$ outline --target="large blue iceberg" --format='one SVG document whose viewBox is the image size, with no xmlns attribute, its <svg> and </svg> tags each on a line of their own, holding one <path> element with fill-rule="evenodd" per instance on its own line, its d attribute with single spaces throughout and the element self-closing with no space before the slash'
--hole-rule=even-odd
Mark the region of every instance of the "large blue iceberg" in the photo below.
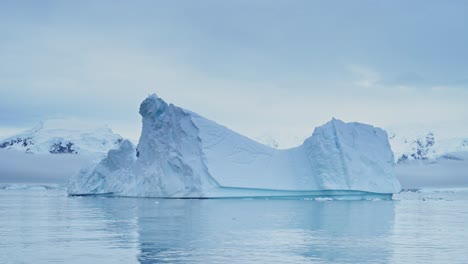
<svg viewBox="0 0 468 264">
<path fill-rule="evenodd" d="M 393 154 L 385 131 L 369 125 L 357 123 L 347 123 L 334 119 L 315 129 L 311 137 L 307 138 L 301 146 L 289 149 L 275 149 L 256 142 L 229 129 L 192 112 L 165 102 L 154 94 L 143 101 L 140 107 L 143 125 L 140 140 L 136 149 L 130 141 L 123 140 L 119 149 L 111 150 L 101 162 L 70 178 L 68 189 L 69 195 L 108 195 L 142 197 L 187 198 L 273 197 L 334 197 L 347 199 L 390 198 L 392 194 L 400 191 L 400 184 L 394 176 Z"/>
</svg>

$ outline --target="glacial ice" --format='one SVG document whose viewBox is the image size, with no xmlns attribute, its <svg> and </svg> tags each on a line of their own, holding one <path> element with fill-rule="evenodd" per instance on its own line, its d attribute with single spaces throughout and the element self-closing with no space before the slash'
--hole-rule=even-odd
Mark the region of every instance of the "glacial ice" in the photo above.
<svg viewBox="0 0 468 264">
<path fill-rule="evenodd" d="M 357 123 L 345 123 L 334 118 L 324 125 L 315 129 L 311 137 L 307 138 L 302 145 L 289 149 L 275 149 L 256 142 L 229 129 L 188 110 L 167 103 L 154 94 L 143 101 L 140 107 L 143 125 L 138 147 L 138 158 L 134 146 L 130 141 L 124 140 L 118 149 L 111 150 L 101 162 L 89 168 L 84 169 L 69 179 L 68 190 L 69 195 L 105 195 L 147 197 L 186 198 L 271 197 L 346 197 L 351 199 L 385 197 L 400 191 L 400 184 L 394 176 L 393 154 L 390 148 L 386 132 L 373 126 Z"/>
</svg>

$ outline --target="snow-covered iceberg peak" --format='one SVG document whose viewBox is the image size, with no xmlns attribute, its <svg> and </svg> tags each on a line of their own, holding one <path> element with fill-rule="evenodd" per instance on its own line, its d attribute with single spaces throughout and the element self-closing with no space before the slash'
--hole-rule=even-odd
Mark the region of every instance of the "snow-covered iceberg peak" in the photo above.
<svg viewBox="0 0 468 264">
<path fill-rule="evenodd" d="M 345 123 L 334 118 L 324 125 L 315 129 L 313 135 L 304 141 L 303 145 L 312 168 L 312 173 L 320 186 L 325 189 L 345 189 L 360 190 L 386 192 L 398 192 L 400 188 L 398 181 L 394 178 L 393 156 L 386 132 L 383 130 L 369 125 L 358 123 Z"/>
<path fill-rule="evenodd" d="M 335 119 L 320 127 L 316 128 L 312 136 L 305 141 L 303 145 L 290 149 L 275 149 L 256 142 L 229 129 L 189 111 L 165 102 L 155 95 L 151 95 L 141 103 L 140 110 L 143 126 L 137 152 L 130 142 L 124 141 L 118 150 L 110 151 L 107 157 L 94 167 L 83 170 L 69 180 L 68 194 L 106 194 L 119 196 L 217 198 L 221 197 L 310 196 L 371 197 L 378 194 L 389 195 L 400 191 L 400 186 L 393 174 L 393 157 L 386 134 L 383 130 L 368 125 L 356 123 L 345 123 Z"/>
<path fill-rule="evenodd" d="M 142 117 L 143 123 L 142 133 L 139 142 L 139 151 L 138 166 L 154 169 L 151 176 L 151 180 L 156 180 L 160 183 L 152 186 L 160 189 L 155 191 L 163 196 L 198 196 L 203 195 L 203 191 L 216 185 L 214 180 L 212 179 L 204 162 L 204 155 L 202 151 L 202 144 L 197 126 L 192 121 L 191 114 L 182 109 L 171 104 L 169 105 L 154 94 L 143 101 L 140 107 L 140 113 Z"/>
</svg>

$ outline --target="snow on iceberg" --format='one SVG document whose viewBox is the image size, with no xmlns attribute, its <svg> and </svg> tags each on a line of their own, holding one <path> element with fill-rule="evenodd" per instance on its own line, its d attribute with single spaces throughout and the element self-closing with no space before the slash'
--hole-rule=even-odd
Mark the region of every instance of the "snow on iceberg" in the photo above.
<svg viewBox="0 0 468 264">
<path fill-rule="evenodd" d="M 312 135 L 300 146 L 289 149 L 275 149 L 254 141 L 212 121 L 206 119 L 192 112 L 167 103 L 155 95 L 151 95 L 141 103 L 140 110 L 143 126 L 137 152 L 130 141 L 124 140 L 118 149 L 109 151 L 107 157 L 93 167 L 84 170 L 70 178 L 68 188 L 69 195 L 84 195 L 103 194 L 119 196 L 182 198 L 264 197 L 301 197 L 308 196 L 322 197 L 337 196 L 354 198 L 358 197 L 373 198 L 379 195 L 388 197 L 400 191 L 400 184 L 394 176 L 393 158 L 386 132 L 373 126 L 357 123 L 347 123 L 334 119 L 322 126 L 315 129 Z"/>
</svg>

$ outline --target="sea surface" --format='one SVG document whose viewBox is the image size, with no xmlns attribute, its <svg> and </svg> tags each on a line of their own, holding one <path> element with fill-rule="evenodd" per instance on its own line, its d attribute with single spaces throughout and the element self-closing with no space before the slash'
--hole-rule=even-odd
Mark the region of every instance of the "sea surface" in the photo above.
<svg viewBox="0 0 468 264">
<path fill-rule="evenodd" d="M 293 200 L 244 199 L 208 200 L 171 200 L 136 198 L 87 197 L 67 197 L 65 189 L 55 185 L 0 185 L 0 263 L 242 263 L 468 263 L 468 190 L 437 190 L 404 192 L 394 196 L 394 200 L 352 201 L 316 200 L 303 199 Z"/>
</svg>

